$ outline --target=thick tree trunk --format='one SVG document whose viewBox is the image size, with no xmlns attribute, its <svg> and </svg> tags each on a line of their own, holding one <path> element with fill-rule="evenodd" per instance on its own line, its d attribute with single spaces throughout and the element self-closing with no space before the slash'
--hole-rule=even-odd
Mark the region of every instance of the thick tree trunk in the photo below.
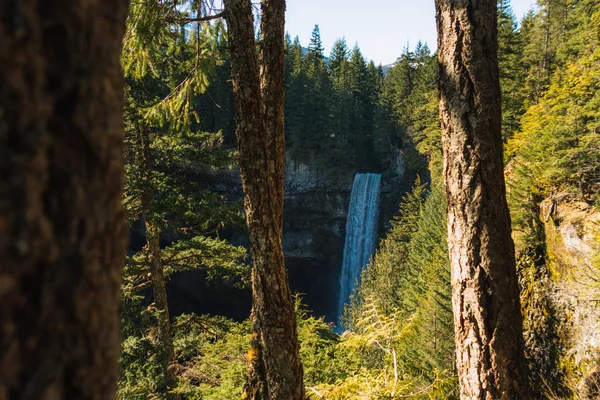
<svg viewBox="0 0 600 400">
<path fill-rule="evenodd" d="M 120 345 L 120 287 L 127 232 L 121 205 L 122 181 L 122 80 L 119 59 L 128 1 L 61 0 L 57 1 L 23 0 L 0 2 L 0 343 L 0 399 L 111 399 L 115 396 Z"/>
<path fill-rule="evenodd" d="M 263 0 L 262 5 L 262 34 L 260 63 L 256 49 L 251 2 L 247 0 L 227 0 L 225 5 L 228 28 L 233 83 L 236 100 L 236 118 L 240 168 L 245 195 L 246 220 L 249 228 L 253 266 L 252 275 L 253 301 L 253 333 L 252 347 L 249 354 L 249 378 L 242 397 L 249 399 L 266 399 L 295 400 L 304 398 L 303 375 L 299 352 L 294 307 L 289 289 L 282 248 L 283 181 L 284 161 L 283 116 L 283 43 L 285 2 L 281 0 Z"/>
<path fill-rule="evenodd" d="M 460 0 L 454 1 L 436 0 L 440 78 L 440 113 L 442 128 L 444 155 L 444 169 L 448 210 L 448 239 L 452 273 L 453 302 L 457 361 L 461 399 L 527 399 L 529 395 L 523 351 L 522 322 L 509 213 L 506 202 L 503 168 L 501 129 L 501 100 L 497 59 L 496 0 Z"/>
</svg>

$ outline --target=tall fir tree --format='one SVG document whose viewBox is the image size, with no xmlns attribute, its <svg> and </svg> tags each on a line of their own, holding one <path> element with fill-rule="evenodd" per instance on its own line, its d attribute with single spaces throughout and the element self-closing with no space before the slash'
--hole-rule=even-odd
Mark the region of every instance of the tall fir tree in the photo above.
<svg viewBox="0 0 600 400">
<path fill-rule="evenodd" d="M 202 16 L 203 10 L 194 8 L 198 3 L 187 3 L 191 9 L 174 14 L 172 5 L 141 2 L 132 5 L 123 48 L 122 61 L 126 78 L 125 136 L 126 140 L 125 188 L 122 200 L 130 223 L 134 227 L 140 220 L 146 244 L 127 260 L 122 289 L 126 306 L 141 311 L 140 292 L 151 286 L 153 302 L 144 312 L 150 315 L 124 320 L 125 344 L 150 342 L 149 359 L 160 365 L 160 372 L 143 369 L 153 375 L 143 378 L 131 372 L 148 360 L 134 360 L 135 345 L 124 351 L 119 395 L 125 398 L 134 392 L 149 397 L 156 395 L 177 398 L 177 357 L 174 344 L 172 322 L 167 297 L 166 280 L 170 274 L 201 268 L 209 270 L 209 275 L 222 274 L 242 276 L 248 272 L 241 261 L 246 251 L 218 239 L 218 230 L 239 218 L 236 205 L 202 187 L 191 175 L 232 163 L 232 155 L 222 149 L 222 132 L 205 132 L 198 130 L 204 110 L 196 111 L 202 99 L 197 94 L 206 93 L 209 76 L 213 76 L 220 56 L 218 45 L 222 31 L 222 24 L 194 23 L 192 16 Z M 154 386 L 144 386 L 144 378 L 156 379 Z M 183 27 L 190 24 L 195 28 L 187 32 Z M 155 326 L 157 333 L 156 340 L 152 339 Z M 206 58 L 198 57 L 202 51 Z"/>
<path fill-rule="evenodd" d="M 525 70 L 522 63 L 523 51 L 523 43 L 521 39 L 521 35 L 518 30 L 516 18 L 508 0 L 498 0 L 498 59 L 500 74 L 500 82 L 502 94 L 502 134 L 504 141 L 508 140 L 519 128 L 524 106 L 523 90 L 525 78 Z"/>
</svg>

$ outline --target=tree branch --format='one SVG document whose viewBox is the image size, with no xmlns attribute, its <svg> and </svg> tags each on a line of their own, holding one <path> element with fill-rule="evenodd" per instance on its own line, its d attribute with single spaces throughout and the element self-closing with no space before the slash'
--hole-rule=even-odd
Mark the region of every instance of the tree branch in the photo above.
<svg viewBox="0 0 600 400">
<path fill-rule="evenodd" d="M 225 10 L 221 12 L 213 15 L 212 15 L 200 17 L 180 18 L 165 18 L 165 21 L 171 23 L 180 23 L 185 24 L 197 22 L 203 22 L 218 19 L 224 17 Z"/>
</svg>

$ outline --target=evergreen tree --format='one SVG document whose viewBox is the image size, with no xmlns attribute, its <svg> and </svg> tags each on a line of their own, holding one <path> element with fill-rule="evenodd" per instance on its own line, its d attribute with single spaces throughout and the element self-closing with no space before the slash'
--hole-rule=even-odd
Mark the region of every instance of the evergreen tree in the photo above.
<svg viewBox="0 0 600 400">
<path fill-rule="evenodd" d="M 441 156 L 441 137 L 439 131 L 437 89 L 438 69 L 436 55 L 430 53 L 428 46 L 418 42 L 413 53 L 413 66 L 410 91 L 407 95 L 404 104 L 410 112 L 406 112 L 406 123 L 410 129 L 408 133 L 416 145 L 418 150 L 430 158 L 435 158 Z"/>
<path fill-rule="evenodd" d="M 304 109 L 306 113 L 302 141 L 302 148 L 306 150 L 311 155 L 313 160 L 322 155 L 329 136 L 330 122 L 330 110 L 332 85 L 329 74 L 326 68 L 318 25 L 316 25 L 305 58 L 306 77 L 307 81 L 305 96 L 306 101 Z M 305 162 L 311 159 L 306 157 Z"/>
<path fill-rule="evenodd" d="M 229 54 L 226 48 L 226 44 L 221 38 L 216 39 L 218 45 L 217 50 L 213 55 L 216 66 L 214 70 L 207 77 L 208 79 L 206 91 L 202 94 L 198 95 L 194 103 L 195 109 L 199 117 L 199 122 L 198 129 L 205 132 L 221 132 L 223 137 L 223 146 L 230 149 L 235 148 L 235 135 L 234 112 L 235 107 L 230 74 Z"/>
<path fill-rule="evenodd" d="M 329 157 L 327 165 L 343 167 L 354 164 L 354 157 L 349 139 L 350 131 L 350 120 L 352 100 L 352 90 L 350 84 L 349 51 L 344 38 L 337 40 L 333 46 L 329 61 L 329 68 L 332 79 L 333 92 L 331 97 L 332 107 L 331 135 L 327 152 Z"/>
<path fill-rule="evenodd" d="M 439 391 L 438 398 L 457 398 L 457 385 L 439 378 L 452 376 L 454 367 L 454 345 L 451 297 L 450 272 L 446 242 L 446 220 L 444 192 L 438 176 L 432 190 L 428 194 L 424 185 L 417 181 L 412 191 L 401 201 L 399 216 L 394 218 L 391 228 L 381 242 L 373 261 L 363 272 L 360 285 L 352 299 L 351 307 L 347 312 L 348 321 L 352 329 L 359 334 L 372 335 L 372 330 L 382 328 L 365 325 L 363 321 L 374 306 L 379 310 L 380 318 L 394 318 L 392 323 L 399 334 L 392 338 L 389 345 L 396 356 L 397 368 L 405 372 L 409 380 L 429 387 L 431 391 Z"/>
<path fill-rule="evenodd" d="M 399 124 L 406 126 L 409 124 L 409 112 L 407 104 L 408 97 L 411 92 L 414 78 L 414 68 L 415 66 L 413 53 L 407 47 L 402 54 L 397 60 L 394 66 L 389 73 L 389 82 L 393 87 L 395 104 L 394 105 L 394 110 L 395 116 Z"/>
<path fill-rule="evenodd" d="M 402 131 L 399 125 L 394 119 L 393 108 L 394 101 L 393 94 L 389 87 L 388 81 L 383 76 L 383 71 L 379 70 L 379 74 L 381 77 L 380 91 L 379 93 L 375 111 L 375 119 L 373 135 L 373 139 L 374 151 L 378 159 L 382 164 L 387 166 L 390 158 L 402 148 L 402 142 L 401 135 Z"/>
<path fill-rule="evenodd" d="M 330 53 L 328 66 L 334 81 L 338 80 L 340 77 L 347 64 L 349 51 L 345 38 L 341 38 L 336 40 L 333 45 Z"/>
<path fill-rule="evenodd" d="M 308 99 L 307 95 L 308 79 L 302 52 L 302 47 L 298 37 L 296 36 L 288 52 L 286 60 L 287 69 L 289 70 L 289 77 L 286 83 L 285 114 L 285 130 L 287 147 L 293 159 L 304 161 L 310 159 L 311 152 L 305 145 L 305 136 L 308 111 Z"/>
<path fill-rule="evenodd" d="M 430 170 L 437 171 L 441 165 L 441 140 L 438 117 L 437 64 L 437 56 L 430 54 L 428 47 L 419 42 L 413 52 L 406 48 L 397 62 L 388 72 L 384 80 L 382 98 L 386 102 L 389 115 L 395 127 L 390 132 L 389 138 L 378 138 L 377 143 L 383 143 L 385 139 L 390 141 L 392 148 L 401 150 L 410 167 L 409 171 L 424 171 L 426 165 L 421 157 L 426 156 L 430 162 Z M 418 153 L 414 151 L 415 147 Z"/>
<path fill-rule="evenodd" d="M 524 112 L 523 108 L 524 104 L 523 91 L 525 75 L 522 63 L 523 51 L 523 45 L 521 41 L 521 36 L 517 28 L 517 22 L 508 0 L 498 0 L 498 59 L 500 74 L 500 82 L 502 94 L 502 126 L 503 138 L 505 141 L 513 135 L 519 128 L 519 124 L 520 118 Z"/>
<path fill-rule="evenodd" d="M 322 45 L 322 41 L 320 35 L 320 30 L 318 25 L 315 25 L 314 29 L 313 29 L 306 56 L 306 60 L 310 68 L 320 68 L 320 64 L 324 59 L 324 49 Z"/>
<path fill-rule="evenodd" d="M 351 93 L 348 129 L 348 137 L 351 148 L 354 155 L 354 164 L 365 169 L 373 166 L 373 162 L 372 156 L 374 152 L 373 143 L 373 128 L 374 106 L 371 93 L 373 88 L 369 87 L 369 80 L 367 64 L 358 46 L 355 46 L 351 53 L 348 68 L 348 78 L 349 92 Z"/>
<path fill-rule="evenodd" d="M 573 0 L 538 0 L 539 12 L 531 13 L 522 21 L 522 40 L 526 44 L 523 50 L 523 61 L 527 74 L 525 80 L 525 107 L 535 104 L 540 100 L 548 86 L 554 70 L 558 66 L 562 64 L 557 57 L 558 48 L 567 40 L 568 9 L 572 6 Z"/>
<path fill-rule="evenodd" d="M 241 261 L 246 251 L 218 239 L 218 230 L 237 219 L 237 206 L 228 204 L 226 199 L 205 189 L 191 177 L 194 172 L 206 171 L 231 163 L 231 154 L 222 150 L 222 136 L 220 132 L 211 133 L 198 130 L 200 113 L 195 110 L 202 99 L 195 94 L 206 92 L 209 78 L 216 71 L 204 65 L 215 65 L 220 55 L 217 44 L 220 39 L 221 26 L 199 21 L 191 32 L 174 28 L 179 20 L 183 26 L 193 22 L 186 11 L 175 17 L 171 7 L 141 2 L 132 5 L 122 59 L 127 80 L 125 117 L 126 127 L 126 162 L 123 202 L 131 226 L 141 219 L 146 243 L 142 249 L 128 258 L 122 290 L 127 307 L 140 310 L 139 293 L 147 287 L 152 287 L 153 305 L 146 310 L 151 315 L 124 320 L 125 342 L 141 344 L 153 335 L 154 326 L 158 327 L 156 340 L 149 340 L 151 360 L 160 366 L 159 373 L 149 368 L 150 379 L 156 380 L 152 386 L 144 386 L 145 380 L 131 372 L 147 361 L 138 359 L 134 364 L 128 352 L 138 351 L 130 346 L 123 357 L 130 363 L 122 366 L 119 397 L 128 398 L 133 394 L 143 398 L 157 394 L 177 399 L 177 357 L 173 340 L 173 331 L 166 293 L 166 278 L 173 273 L 200 268 L 209 269 L 209 276 L 220 274 L 242 279 L 246 269 Z M 197 56 L 202 51 L 211 61 Z M 199 15 L 203 10 L 191 8 Z M 126 311 L 126 317 L 134 313 Z M 165 17 L 174 18 L 172 23 Z M 163 238 L 168 233 L 170 240 Z"/>
</svg>

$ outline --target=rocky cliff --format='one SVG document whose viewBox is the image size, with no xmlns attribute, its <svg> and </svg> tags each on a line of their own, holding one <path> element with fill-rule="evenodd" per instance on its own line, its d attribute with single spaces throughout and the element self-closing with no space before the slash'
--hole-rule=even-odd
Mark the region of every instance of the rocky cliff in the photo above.
<svg viewBox="0 0 600 400">
<path fill-rule="evenodd" d="M 544 228 L 547 259 L 551 271 L 553 300 L 564 315 L 567 321 L 563 324 L 568 336 L 565 352 L 574 362 L 580 372 L 585 377 L 599 367 L 598 363 L 600 350 L 600 207 L 585 201 L 578 195 L 570 193 L 560 193 L 546 199 L 540 204 L 540 215 Z M 582 391 L 582 383 L 575 388 L 576 393 Z"/>
<path fill-rule="evenodd" d="M 342 263 L 346 218 L 355 170 L 332 173 L 287 159 L 285 174 L 284 237 L 284 251 L 292 290 L 302 295 L 305 304 L 318 316 L 325 316 L 328 321 L 334 321 L 339 290 L 338 281 Z M 244 318 L 249 314 L 250 298 L 247 290 L 236 290 L 217 283 L 205 282 L 202 272 L 186 272 L 173 277 L 169 286 L 169 294 L 174 313 L 189 312 L 205 312 L 222 314 L 237 318 Z M 380 212 L 380 238 L 384 233 L 389 219 L 397 213 L 399 201 L 407 187 L 404 181 L 404 163 L 400 154 L 390 168 L 383 173 Z M 241 200 L 243 195 L 238 169 L 232 169 L 199 174 L 197 178 L 213 190 L 232 200 Z M 228 239 L 235 244 L 248 245 L 248 239 L 242 231 L 225 232 Z"/>
<path fill-rule="evenodd" d="M 540 204 L 540 210 L 545 232 L 548 257 L 554 266 L 555 278 L 559 280 L 573 280 L 581 283 L 592 284 L 598 281 L 599 276 L 594 276 L 600 267 L 597 263 L 600 252 L 600 211 L 597 206 L 588 203 L 576 195 L 567 193 L 561 193 L 546 199 Z"/>
</svg>

